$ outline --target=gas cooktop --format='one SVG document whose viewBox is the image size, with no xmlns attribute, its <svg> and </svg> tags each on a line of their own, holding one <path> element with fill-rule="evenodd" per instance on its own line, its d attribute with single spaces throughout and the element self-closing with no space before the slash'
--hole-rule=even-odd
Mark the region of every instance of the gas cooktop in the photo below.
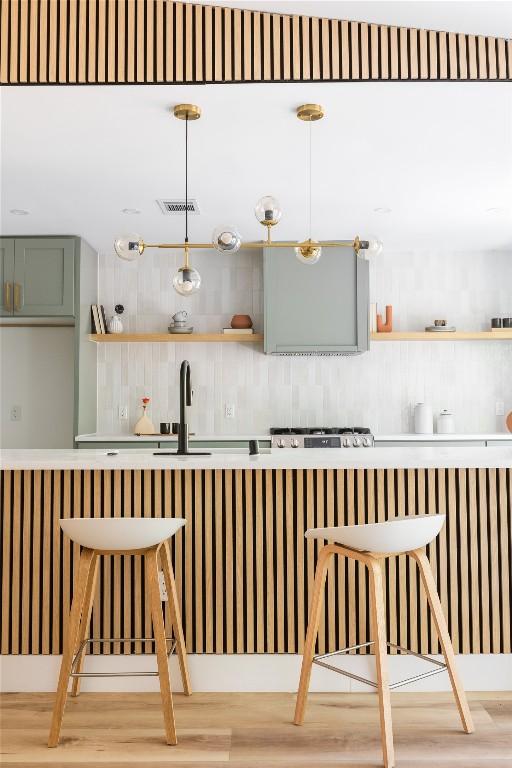
<svg viewBox="0 0 512 768">
<path fill-rule="evenodd" d="M 374 439 L 370 429 L 365 427 L 288 427 L 284 428 L 270 428 L 271 447 L 284 448 L 312 448 L 373 447 Z"/>
</svg>

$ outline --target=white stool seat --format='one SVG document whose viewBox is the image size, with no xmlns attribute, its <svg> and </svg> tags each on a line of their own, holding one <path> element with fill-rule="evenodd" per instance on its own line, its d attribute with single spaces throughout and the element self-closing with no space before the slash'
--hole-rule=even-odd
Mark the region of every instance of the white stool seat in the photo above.
<svg viewBox="0 0 512 768">
<path fill-rule="evenodd" d="M 182 518 L 65 518 L 60 520 L 61 528 L 70 539 L 85 547 L 96 550 L 132 550 L 145 549 L 156 545 L 174 535 L 187 521 Z"/>
<path fill-rule="evenodd" d="M 325 539 L 360 551 L 374 553 L 402 553 L 423 547 L 434 539 L 440 531 L 444 523 L 446 515 L 442 514 L 416 515 L 395 518 L 385 522 L 312 529 L 307 530 L 305 536 L 309 538 Z"/>
</svg>

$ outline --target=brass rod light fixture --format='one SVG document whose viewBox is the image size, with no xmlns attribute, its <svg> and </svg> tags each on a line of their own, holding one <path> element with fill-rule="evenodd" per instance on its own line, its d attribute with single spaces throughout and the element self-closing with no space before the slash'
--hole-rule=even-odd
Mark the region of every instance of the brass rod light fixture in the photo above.
<svg viewBox="0 0 512 768">
<path fill-rule="evenodd" d="M 135 261 L 147 248 L 168 249 L 184 249 L 184 262 L 173 278 L 173 285 L 176 291 L 182 295 L 191 295 L 200 289 L 201 278 L 196 269 L 189 264 L 190 249 L 214 249 L 224 253 L 235 253 L 241 248 L 247 249 L 278 248 L 294 248 L 297 258 L 305 264 L 314 264 L 319 258 L 323 247 L 350 247 L 358 254 L 360 250 L 371 249 L 371 243 L 356 236 L 353 240 L 319 243 L 311 239 L 311 201 L 312 179 L 311 124 L 324 116 L 324 109 L 318 104 L 304 104 L 297 109 L 297 118 L 309 123 L 309 174 L 308 178 L 309 194 L 309 238 L 301 242 L 294 241 L 274 242 L 271 237 L 271 229 L 279 223 L 282 215 L 282 210 L 278 201 L 273 196 L 264 196 L 257 202 L 254 213 L 257 219 L 267 230 L 266 240 L 243 242 L 240 234 L 235 226 L 231 225 L 220 226 L 215 229 L 210 243 L 189 243 L 188 222 L 188 134 L 189 122 L 200 119 L 202 109 L 192 104 L 177 104 L 172 111 L 176 118 L 185 121 L 185 238 L 183 243 L 147 243 L 137 234 L 129 234 L 118 237 L 113 244 L 119 258 L 129 261 Z"/>
</svg>

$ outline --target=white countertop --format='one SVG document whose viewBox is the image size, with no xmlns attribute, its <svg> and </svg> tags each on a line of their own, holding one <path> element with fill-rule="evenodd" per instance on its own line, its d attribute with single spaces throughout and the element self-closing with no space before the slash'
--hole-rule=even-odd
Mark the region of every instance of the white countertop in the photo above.
<svg viewBox="0 0 512 768">
<path fill-rule="evenodd" d="M 396 434 L 379 434 L 374 436 L 376 442 L 382 442 L 386 441 L 393 442 L 401 441 L 414 442 L 422 442 L 427 441 L 443 442 L 486 441 L 508 441 L 512 442 L 512 433 L 464 433 L 442 434 L 435 433 L 427 434 L 405 433 L 398 433 Z"/>
<path fill-rule="evenodd" d="M 434 441 L 438 442 L 451 441 L 512 441 L 512 433 L 496 433 L 474 434 L 457 433 L 453 434 L 428 434 L 398 433 L 396 434 L 378 434 L 374 435 L 376 442 L 389 442 L 404 441 L 411 442 Z M 128 442 L 177 442 L 177 435 L 162 435 L 158 434 L 138 436 L 130 434 L 107 434 L 93 433 L 80 435 L 75 438 L 77 442 L 100 442 L 105 443 Z M 205 435 L 199 434 L 188 437 L 190 442 L 198 441 L 213 442 L 246 441 L 254 439 L 269 441 L 271 436 L 267 434 Z"/>
<path fill-rule="evenodd" d="M 104 443 L 127 442 L 177 442 L 177 435 L 156 434 L 152 435 L 117 434 L 108 434 L 92 433 L 88 434 L 79 435 L 74 439 L 78 442 L 100 442 Z M 218 441 L 247 441 L 256 439 L 259 440 L 270 440 L 270 434 L 260 435 L 249 434 L 217 435 L 197 435 L 189 433 L 189 442 L 200 441 L 205 441 L 209 442 Z"/>
<path fill-rule="evenodd" d="M 400 447 L 329 449 L 267 449 L 257 456 L 249 456 L 245 449 L 212 449 L 212 455 L 179 457 L 174 455 L 155 455 L 152 449 L 126 449 L 109 456 L 106 450 L 72 449 L 66 450 L 27 450 L 21 449 L 0 451 L 0 469 L 201 469 L 331 469 L 428 468 L 512 468 L 512 446 L 486 447 L 419 447 Z"/>
</svg>

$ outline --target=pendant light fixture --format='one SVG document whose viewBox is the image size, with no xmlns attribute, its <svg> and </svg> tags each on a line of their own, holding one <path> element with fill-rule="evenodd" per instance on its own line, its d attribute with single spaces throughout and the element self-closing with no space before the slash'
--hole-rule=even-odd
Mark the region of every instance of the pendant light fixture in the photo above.
<svg viewBox="0 0 512 768">
<path fill-rule="evenodd" d="M 172 282 L 174 288 L 180 295 L 187 296 L 191 295 L 199 290 L 201 283 L 201 277 L 198 271 L 190 265 L 189 260 L 188 214 L 188 129 L 190 120 L 194 121 L 200 118 L 201 112 L 200 108 L 194 105 L 188 104 L 176 106 L 174 110 L 174 116 L 178 119 L 185 121 L 185 233 L 184 262 L 175 275 Z"/>
<path fill-rule="evenodd" d="M 323 247 L 343 247 L 352 248 L 358 255 L 360 250 L 371 248 L 371 243 L 356 236 L 353 240 L 326 242 L 319 243 L 311 238 L 312 212 L 312 158 L 311 123 L 324 117 L 324 109 L 318 104 L 305 104 L 297 109 L 297 117 L 301 120 L 309 123 L 309 171 L 308 178 L 309 200 L 309 238 L 301 242 L 274 242 L 271 237 L 271 229 L 278 224 L 282 216 L 282 209 L 277 199 L 271 196 L 264 196 L 257 203 L 254 212 L 259 223 L 267 229 L 267 235 L 264 241 L 244 242 L 236 226 L 232 225 L 219 226 L 213 231 L 211 243 L 190 243 L 188 229 L 188 138 L 189 122 L 200 119 L 202 109 L 192 104 L 178 104 L 172 111 L 175 118 L 185 121 L 185 238 L 183 243 L 145 243 L 139 234 L 129 234 L 118 237 L 113 244 L 119 258 L 129 261 L 135 261 L 147 248 L 168 249 L 184 249 L 184 261 L 173 279 L 173 286 L 180 295 L 188 296 L 198 291 L 201 285 L 201 278 L 198 271 L 190 265 L 190 249 L 214 249 L 223 253 L 236 253 L 239 249 L 294 248 L 296 256 L 304 264 L 315 264 L 320 257 Z"/>
<path fill-rule="evenodd" d="M 324 114 L 323 108 L 319 105 L 315 104 L 304 104 L 297 108 L 297 115 L 298 119 L 308 124 L 308 205 L 309 237 L 306 241 L 296 246 L 294 250 L 297 259 L 304 264 L 313 265 L 320 259 L 322 251 L 320 244 L 316 241 L 312 240 L 311 234 L 312 230 L 312 123 L 317 121 L 323 118 Z"/>
</svg>

